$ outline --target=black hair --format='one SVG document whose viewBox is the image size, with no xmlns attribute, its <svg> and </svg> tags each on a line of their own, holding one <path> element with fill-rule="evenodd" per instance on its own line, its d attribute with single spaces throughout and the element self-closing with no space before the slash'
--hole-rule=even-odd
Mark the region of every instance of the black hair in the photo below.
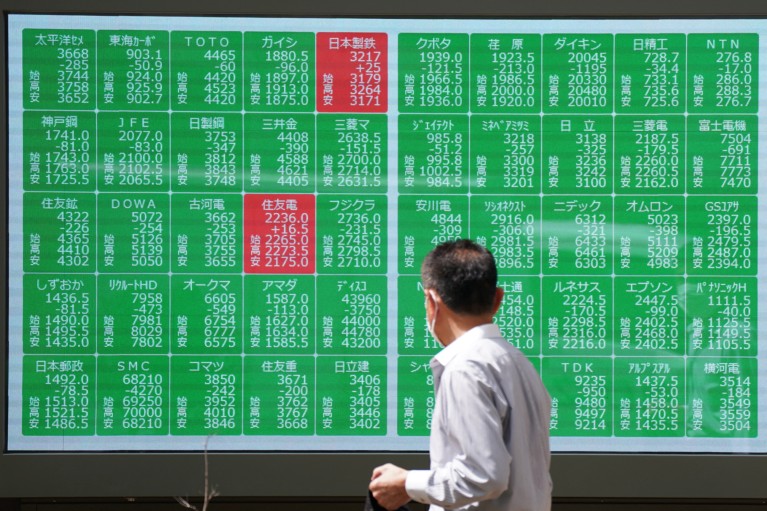
<svg viewBox="0 0 767 511">
<path fill-rule="evenodd" d="M 421 271 L 424 289 L 434 289 L 445 304 L 453 311 L 460 314 L 477 315 L 492 312 L 497 284 L 497 270 L 493 255 L 484 247 L 468 239 L 462 239 L 443 243 L 432 250 L 423 261 Z"/>
</svg>

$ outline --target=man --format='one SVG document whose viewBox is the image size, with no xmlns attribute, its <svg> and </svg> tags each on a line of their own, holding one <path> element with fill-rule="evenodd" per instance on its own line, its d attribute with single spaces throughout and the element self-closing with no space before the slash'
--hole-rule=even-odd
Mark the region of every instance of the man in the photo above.
<svg viewBox="0 0 767 511">
<path fill-rule="evenodd" d="M 436 396 L 430 440 L 431 470 L 407 470 L 388 463 L 374 469 L 369 487 L 374 498 L 386 509 L 395 509 L 412 500 L 431 505 L 431 511 L 445 509 L 473 509 L 485 511 L 549 511 L 551 503 L 550 455 L 549 444 L 550 398 L 534 368 L 522 353 L 506 341 L 492 320 L 502 301 L 504 291 L 497 286 L 497 272 L 493 256 L 487 249 L 467 239 L 441 244 L 426 256 L 422 268 L 427 324 L 430 332 L 444 349 L 431 360 Z"/>
</svg>

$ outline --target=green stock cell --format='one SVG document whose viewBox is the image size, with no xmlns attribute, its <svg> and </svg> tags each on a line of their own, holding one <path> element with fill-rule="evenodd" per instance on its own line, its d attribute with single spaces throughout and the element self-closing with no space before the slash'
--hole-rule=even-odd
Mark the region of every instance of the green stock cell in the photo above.
<svg viewBox="0 0 767 511">
<path fill-rule="evenodd" d="M 323 192 L 354 193 L 361 191 L 378 192 L 385 192 L 387 188 L 388 164 L 388 136 L 386 115 L 317 115 L 317 174 L 318 189 Z"/>
<path fill-rule="evenodd" d="M 243 200 L 240 194 L 173 194 L 171 202 L 171 225 L 173 254 L 171 267 L 174 273 L 240 273 L 242 269 L 242 230 Z"/>
<path fill-rule="evenodd" d="M 208 355 L 206 356 L 175 356 L 171 358 L 170 384 L 170 427 L 171 435 L 241 435 L 243 430 L 243 359 L 239 356 L 224 356 Z"/>
<path fill-rule="evenodd" d="M 96 117 L 94 113 L 36 112 L 25 111 L 23 115 L 23 186 L 26 191 L 94 191 L 96 187 Z"/>
<path fill-rule="evenodd" d="M 398 257 L 400 274 L 420 274 L 420 266 L 423 259 L 432 248 L 444 242 L 461 238 L 468 237 L 468 196 L 424 196 L 400 195 L 398 204 L 399 234 L 399 252 Z"/>
<path fill-rule="evenodd" d="M 244 178 L 246 192 L 309 193 L 315 191 L 315 154 L 316 138 L 315 116 L 311 114 L 246 114 L 244 118 L 245 149 Z"/>
<path fill-rule="evenodd" d="M 171 155 L 173 176 L 172 191 L 207 192 L 215 191 L 222 192 L 242 192 L 242 152 L 243 142 L 242 114 L 197 114 L 175 113 L 171 119 L 172 149 Z"/>
<path fill-rule="evenodd" d="M 101 164 L 98 181 L 99 191 L 111 192 L 116 191 L 145 191 L 168 192 L 170 181 L 170 158 L 171 132 L 169 115 L 165 113 L 139 113 L 141 114 L 102 112 L 98 115 L 98 138 L 99 160 Z"/>
<path fill-rule="evenodd" d="M 105 273 L 167 273 L 169 269 L 170 250 L 170 213 L 169 196 L 165 194 L 143 194 L 129 195 L 118 193 L 98 194 L 99 271 Z"/>
<path fill-rule="evenodd" d="M 323 298 L 317 302 L 317 313 L 318 343 L 318 354 L 350 355 L 384 355 L 387 350 L 387 282 L 385 276 L 349 276 L 320 276 L 317 280 L 317 294 Z"/>
<path fill-rule="evenodd" d="M 661 357 L 641 358 L 627 358 L 615 358 L 614 367 L 614 401 L 615 435 L 621 437 L 681 437 L 685 435 L 685 364 L 683 358 L 665 358 Z"/>
<path fill-rule="evenodd" d="M 315 84 L 316 66 L 315 39 L 314 33 L 306 32 L 245 32 L 244 43 L 246 50 L 244 54 L 245 100 L 245 109 L 249 111 L 270 112 L 314 112 L 316 88 Z"/>
<path fill-rule="evenodd" d="M 758 109 L 758 100 L 759 38 L 758 34 L 688 34 L 687 57 L 687 111 L 691 113 L 756 113 Z"/>
<path fill-rule="evenodd" d="M 268 276 L 246 275 L 244 279 L 245 343 L 245 352 L 249 354 L 282 355 L 307 355 L 315 352 L 315 276 Z"/>
<path fill-rule="evenodd" d="M 551 436 L 596 437 L 611 436 L 613 431 L 613 388 L 614 382 L 612 360 L 608 357 L 564 358 L 543 358 L 541 370 L 543 381 L 552 399 L 550 430 Z"/>
<path fill-rule="evenodd" d="M 55 437 L 78 436 L 93 436 L 95 432 L 96 416 L 95 412 L 96 400 L 96 358 L 88 356 L 25 356 L 23 360 L 24 380 L 22 386 L 22 433 L 26 436 L 48 436 Z"/>
<path fill-rule="evenodd" d="M 595 196 L 544 196 L 543 200 L 542 249 L 542 261 L 544 273 L 562 275 L 610 275 L 613 270 L 613 215 L 611 198 Z"/>
<path fill-rule="evenodd" d="M 397 406 L 397 431 L 400 436 L 428 436 L 431 428 L 431 422 L 435 400 L 434 381 L 430 365 L 430 357 L 408 357 L 398 357 L 397 388 L 398 401 Z"/>
<path fill-rule="evenodd" d="M 616 55 L 620 55 L 615 64 L 615 110 L 619 113 L 684 113 L 687 102 L 685 85 L 686 73 L 686 39 L 684 34 L 615 34 Z"/>
<path fill-rule="evenodd" d="M 399 168 L 399 193 L 462 194 L 468 192 L 469 177 L 466 173 L 467 163 L 469 156 L 469 124 L 467 116 L 445 115 L 400 115 L 399 120 Z"/>
<path fill-rule="evenodd" d="M 613 111 L 614 91 L 613 78 L 614 46 L 612 34 L 543 34 L 543 111 L 547 113 L 609 113 Z"/>
<path fill-rule="evenodd" d="M 398 86 L 399 112 L 429 112 L 464 113 L 469 111 L 469 34 L 453 34 L 401 33 L 398 40 L 399 81 Z"/>
<path fill-rule="evenodd" d="M 23 55 L 23 100 L 25 109 L 93 110 L 96 105 L 96 32 L 91 30 L 39 29 L 24 29 L 22 33 Z"/>
<path fill-rule="evenodd" d="M 397 280 L 397 308 L 398 312 L 397 323 L 398 354 L 403 355 L 423 355 L 434 356 L 442 347 L 438 341 L 431 335 L 427 327 L 424 299 L 424 290 L 420 276 L 399 276 Z"/>
<path fill-rule="evenodd" d="M 756 194 L 758 185 L 757 173 L 758 143 L 758 116 L 690 116 L 688 120 L 687 191 L 691 194 Z"/>
<path fill-rule="evenodd" d="M 386 272 L 387 252 L 386 238 L 387 228 L 387 197 L 383 195 L 332 195 L 322 194 L 317 197 L 317 238 L 319 246 L 316 252 L 322 256 L 318 259 L 318 272 L 322 274 L 382 274 Z"/>
<path fill-rule="evenodd" d="M 623 275 L 682 275 L 685 270 L 685 233 L 686 219 L 684 198 L 680 196 L 657 195 L 659 196 L 619 196 L 614 199 L 615 257 L 615 273 Z"/>
<path fill-rule="evenodd" d="M 632 116 L 616 116 L 615 121 L 615 158 L 614 162 L 615 176 L 615 192 L 623 193 L 681 194 L 685 188 L 685 144 L 687 136 L 685 129 L 685 120 L 683 116 L 648 117 Z"/>
<path fill-rule="evenodd" d="M 541 192 L 541 116 L 490 116 L 476 115 L 471 117 L 471 131 L 470 140 L 471 148 L 470 169 L 472 193 L 490 193 L 537 194 Z"/>
<path fill-rule="evenodd" d="M 685 293 L 684 280 L 680 277 L 617 277 L 614 281 L 614 313 L 615 351 L 617 355 L 640 355 L 650 357 L 670 355 L 680 356 L 685 354 L 685 308 L 687 303 Z"/>
<path fill-rule="evenodd" d="M 544 116 L 542 127 L 543 149 L 543 193 L 589 193 L 606 194 L 613 191 L 613 147 L 614 143 L 613 116 Z"/>
<path fill-rule="evenodd" d="M 506 196 L 494 196 L 472 195 L 470 202 L 470 231 L 472 239 L 488 248 L 494 255 L 499 275 L 536 275 L 540 274 L 541 220 L 541 198 L 520 196 L 513 198 Z"/>
<path fill-rule="evenodd" d="M 688 359 L 687 370 L 687 435 L 692 437 L 733 438 L 756 438 L 758 434 L 758 404 L 757 393 L 758 383 L 757 358 L 693 357 Z"/>
<path fill-rule="evenodd" d="M 541 36 L 537 34 L 472 34 L 470 38 L 471 50 L 471 74 L 470 79 L 472 112 L 487 113 L 536 113 L 541 111 L 540 96 L 541 86 Z"/>
<path fill-rule="evenodd" d="M 494 321 L 499 327 L 504 338 L 528 357 L 539 356 L 542 351 L 541 339 L 543 334 L 540 322 L 542 302 L 541 297 L 541 288 L 542 280 L 538 277 L 500 277 L 498 284 L 504 291 L 504 297 L 498 312 L 495 316 Z"/>
<path fill-rule="evenodd" d="M 96 270 L 96 205 L 95 196 L 87 193 L 25 193 L 23 197 L 24 219 L 24 272 L 90 273 Z"/>
<path fill-rule="evenodd" d="M 170 388 L 169 359 L 165 356 L 137 357 L 117 356 L 107 356 L 98 358 L 97 370 L 99 379 L 97 411 L 97 435 L 109 436 L 168 435 L 170 427 L 170 407 L 171 399 Z"/>
<path fill-rule="evenodd" d="M 100 30 L 97 35 L 98 55 L 98 109 L 103 110 L 168 110 L 170 103 L 170 74 L 169 35 L 168 31 L 136 30 Z"/>
<path fill-rule="evenodd" d="M 173 110 L 198 111 L 242 111 L 242 32 L 171 31 L 171 61 L 173 66 L 171 76 L 171 105 Z"/>
<path fill-rule="evenodd" d="M 543 355 L 604 356 L 613 354 L 614 339 L 612 322 L 613 314 L 613 296 L 612 281 L 610 277 L 592 277 L 567 278 L 543 277 L 542 295 L 547 298 L 542 304 L 542 325 L 546 325 L 543 340 Z"/>
<path fill-rule="evenodd" d="M 331 435 L 382 436 L 387 432 L 387 360 L 385 356 L 363 356 L 357 357 L 321 356 L 316 359 L 317 383 L 317 434 L 323 436 Z"/>
<path fill-rule="evenodd" d="M 713 197 L 691 196 L 687 200 L 687 220 L 686 239 L 687 273 L 695 276 L 708 275 L 724 275 L 728 276 L 741 275 L 757 275 L 757 250 L 758 242 L 757 219 L 757 197 L 751 196 Z"/>
<path fill-rule="evenodd" d="M 242 353 L 242 302 L 242 277 L 200 274 L 187 276 L 175 275 L 171 278 L 171 335 L 172 343 L 171 350 L 173 354 L 206 354 L 229 355 Z"/>
<path fill-rule="evenodd" d="M 249 375 L 243 384 L 244 430 L 245 434 L 254 435 L 313 435 L 315 430 L 315 415 L 318 411 L 315 402 L 315 358 L 311 356 L 284 357 L 248 357 L 244 359 L 244 374 Z"/>
<path fill-rule="evenodd" d="M 758 324 L 757 317 L 757 279 L 753 277 L 729 277 L 725 278 L 709 277 L 700 277 L 687 279 L 685 292 L 687 308 L 688 356 L 721 357 L 752 357 L 757 355 Z"/>
<path fill-rule="evenodd" d="M 79 354 L 92 354 L 96 352 L 96 277 L 92 275 L 71 274 L 49 275 L 45 276 L 26 274 L 23 280 L 23 353 L 60 355 Z"/>
<path fill-rule="evenodd" d="M 164 275 L 147 277 L 139 275 L 117 275 L 113 276 L 103 275 L 98 280 L 98 350 L 100 354 L 167 354 L 170 350 L 170 300 L 169 277 Z"/>
</svg>

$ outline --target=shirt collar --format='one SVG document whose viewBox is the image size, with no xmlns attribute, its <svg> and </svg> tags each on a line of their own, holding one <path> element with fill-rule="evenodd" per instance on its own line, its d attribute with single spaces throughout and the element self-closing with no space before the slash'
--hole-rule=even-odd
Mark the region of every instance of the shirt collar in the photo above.
<svg viewBox="0 0 767 511">
<path fill-rule="evenodd" d="M 455 358 L 460 354 L 468 350 L 473 349 L 473 342 L 479 338 L 501 337 L 501 333 L 499 327 L 494 323 L 488 323 L 474 327 L 457 338 L 433 357 L 431 364 L 432 368 L 438 365 L 444 368 Z"/>
</svg>

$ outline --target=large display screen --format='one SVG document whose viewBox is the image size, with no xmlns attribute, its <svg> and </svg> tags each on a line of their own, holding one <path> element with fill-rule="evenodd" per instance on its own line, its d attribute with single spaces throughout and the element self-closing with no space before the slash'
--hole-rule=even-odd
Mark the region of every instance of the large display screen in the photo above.
<svg viewBox="0 0 767 511">
<path fill-rule="evenodd" d="M 186 451 L 426 451 L 434 392 L 428 360 L 440 349 L 425 327 L 419 262 L 439 242 L 467 236 L 494 252 L 506 298 L 496 319 L 505 337 L 533 361 L 552 397 L 551 435 L 553 451 L 735 453 L 767 452 L 767 286 L 765 129 L 759 115 L 765 99 L 762 49 L 767 38 L 764 20 L 490 20 L 246 18 L 8 15 L 8 451 Z"/>
</svg>

